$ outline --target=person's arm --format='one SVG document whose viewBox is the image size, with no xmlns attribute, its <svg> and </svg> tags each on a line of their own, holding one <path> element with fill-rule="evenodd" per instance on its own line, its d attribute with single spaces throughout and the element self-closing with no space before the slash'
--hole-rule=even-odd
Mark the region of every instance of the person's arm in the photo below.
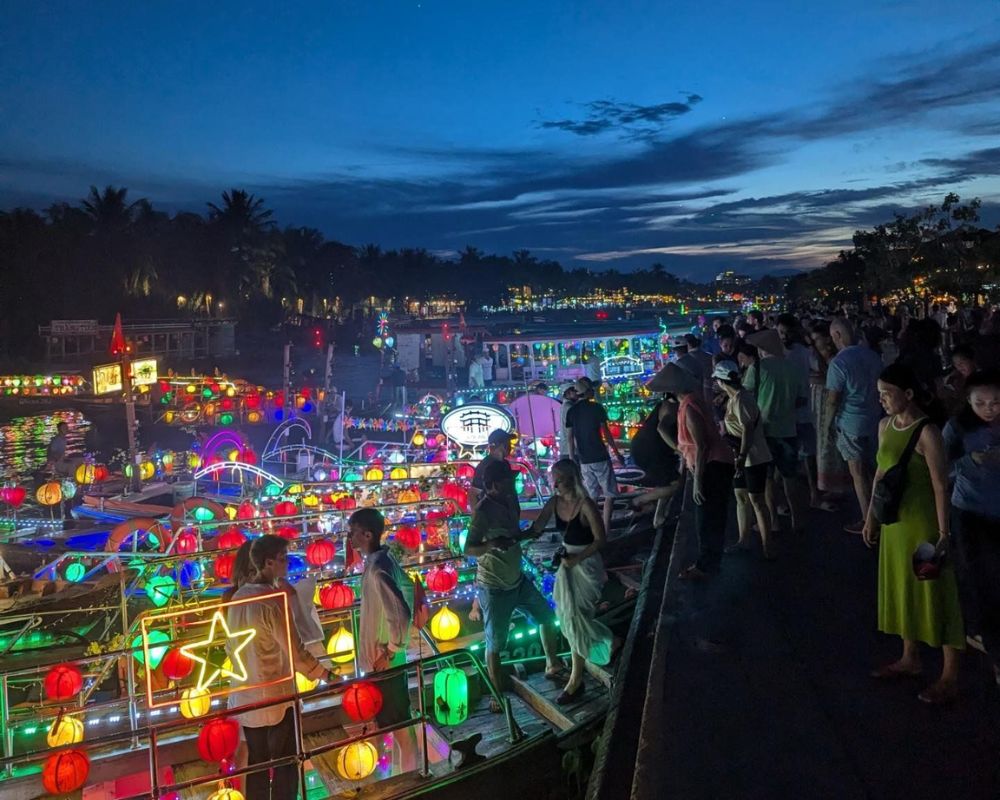
<svg viewBox="0 0 1000 800">
<path fill-rule="evenodd" d="M 865 544 L 870 548 L 874 547 L 879 538 L 881 525 L 874 517 L 872 500 L 870 499 L 868 508 L 864 512 L 865 519 L 862 534 Z M 874 497 L 875 488 L 884 475 L 884 470 L 877 468 L 873 479 L 870 498 Z M 889 421 L 890 417 L 884 417 L 879 424 L 878 442 L 881 448 L 884 432 Z"/>
<path fill-rule="evenodd" d="M 557 500 L 557 496 L 553 495 L 547 500 L 528 530 L 528 535 L 533 538 L 539 536 L 544 529 L 554 513 Z"/>
<path fill-rule="evenodd" d="M 633 497 L 631 504 L 633 509 L 637 510 L 657 502 L 662 499 L 666 499 L 673 496 L 676 492 L 679 484 L 677 480 L 666 486 L 657 487 L 638 494 Z"/>
<path fill-rule="evenodd" d="M 950 532 L 950 497 L 947 464 L 942 436 L 936 425 L 928 424 L 923 427 L 916 450 L 924 457 L 929 469 L 935 500 L 938 524 L 939 539 L 937 545 L 942 550 L 948 543 Z"/>
<path fill-rule="evenodd" d="M 480 557 L 495 550 L 502 550 L 511 545 L 514 540 L 504 537 L 489 539 L 485 538 L 489 523 L 486 514 L 479 509 L 473 516 L 471 522 L 464 552 L 468 556 Z"/>
<path fill-rule="evenodd" d="M 675 437 L 670 429 L 671 415 L 667 414 L 657 422 L 657 432 L 661 439 L 675 452 L 679 452 L 678 444 Z M 673 416 L 674 423 L 676 420 L 676 416 Z"/>
<path fill-rule="evenodd" d="M 573 421 L 572 423 L 574 409 L 570 408 L 567 412 L 565 426 L 567 435 L 566 436 L 567 446 L 568 444 L 567 457 L 572 460 L 576 459 L 576 453 L 575 438 L 573 428 Z"/>
<path fill-rule="evenodd" d="M 385 669 L 395 654 L 405 649 L 408 640 L 412 615 L 412 611 L 397 583 L 387 571 L 378 568 L 371 577 L 381 615 L 387 623 L 389 634 L 389 640 L 386 644 L 385 664 L 376 663 L 376 668 Z"/>
<path fill-rule="evenodd" d="M 843 397 L 845 386 L 845 376 L 834 358 L 828 365 L 826 380 L 826 404 L 829 410 L 830 425 L 831 429 L 835 427 L 835 419 L 840 407 Z"/>
<path fill-rule="evenodd" d="M 619 450 L 617 444 L 612 435 L 610 429 L 607 419 L 604 419 L 601 424 L 602 435 L 604 436 L 606 442 L 621 465 L 624 466 L 624 459 Z"/>
<path fill-rule="evenodd" d="M 287 613 L 284 620 L 279 618 L 280 601 L 276 599 L 274 603 L 268 602 L 262 612 L 259 624 L 267 627 L 275 641 L 281 642 L 281 633 L 284 629 L 286 622 L 291 649 L 290 657 L 295 670 L 308 678 L 315 679 L 327 678 L 329 682 L 333 680 L 332 673 L 318 661 L 316 657 L 306 648 L 294 623 L 291 607 L 287 607 Z M 294 600 L 286 590 L 284 603 L 289 604 Z"/>
<path fill-rule="evenodd" d="M 569 569 L 574 567 L 588 557 L 602 549 L 606 542 L 606 533 L 601 515 L 598 511 L 595 503 L 588 497 L 583 500 L 580 512 L 590 528 L 593 536 L 593 542 L 579 552 L 564 557 L 563 564 Z"/>
<path fill-rule="evenodd" d="M 700 505 L 705 501 L 701 490 L 704 471 L 708 461 L 708 436 L 702 416 L 696 411 L 690 411 L 685 416 L 686 425 L 688 433 L 695 445 L 695 463 L 693 491 L 693 498 L 696 504 Z"/>
</svg>

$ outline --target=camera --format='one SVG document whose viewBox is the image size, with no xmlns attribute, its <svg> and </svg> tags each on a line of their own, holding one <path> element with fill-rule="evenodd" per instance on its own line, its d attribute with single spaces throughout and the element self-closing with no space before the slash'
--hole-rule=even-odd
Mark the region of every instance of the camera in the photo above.
<svg viewBox="0 0 1000 800">
<path fill-rule="evenodd" d="M 552 570 L 557 570 L 561 565 L 562 561 L 568 554 L 567 550 L 563 547 L 559 547 L 552 556 L 551 563 Z"/>
</svg>

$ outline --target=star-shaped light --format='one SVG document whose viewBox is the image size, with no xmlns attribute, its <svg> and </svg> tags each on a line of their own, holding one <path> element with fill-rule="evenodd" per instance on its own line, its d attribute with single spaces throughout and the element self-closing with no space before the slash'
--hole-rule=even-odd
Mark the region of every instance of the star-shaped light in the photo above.
<svg viewBox="0 0 1000 800">
<path fill-rule="evenodd" d="M 216 611 L 213 615 L 208 637 L 203 640 L 182 646 L 180 650 L 184 655 L 200 664 L 199 676 L 196 685 L 197 690 L 205 690 L 218 678 L 227 676 L 242 682 L 247 680 L 248 676 L 246 668 L 240 654 L 256 636 L 257 631 L 253 629 L 231 632 L 221 611 Z M 230 666 L 214 666 L 203 656 L 196 654 L 196 650 L 207 650 L 215 645 L 226 642 L 231 639 L 240 640 L 230 654 Z M 219 625 L 223 628 L 224 636 L 216 636 Z"/>
</svg>

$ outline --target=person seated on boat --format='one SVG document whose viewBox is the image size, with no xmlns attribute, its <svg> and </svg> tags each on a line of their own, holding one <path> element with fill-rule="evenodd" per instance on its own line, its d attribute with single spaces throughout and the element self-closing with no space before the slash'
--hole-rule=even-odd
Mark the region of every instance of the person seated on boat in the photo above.
<svg viewBox="0 0 1000 800">
<path fill-rule="evenodd" d="M 508 459 L 512 453 L 512 445 L 515 435 L 499 428 L 490 433 L 487 441 L 488 449 L 487 455 L 477 466 L 474 473 L 469 491 L 470 506 L 475 507 L 486 492 L 486 485 L 484 479 L 485 472 L 491 463 L 502 462 L 506 464 Z M 512 501 L 516 515 L 520 516 L 520 505 L 512 483 L 510 490 L 503 496 Z"/>
<path fill-rule="evenodd" d="M 313 679 L 339 680 L 336 673 L 329 671 L 306 649 L 294 625 L 288 630 L 285 614 L 277 598 L 231 605 L 227 610 L 227 623 L 231 630 L 255 630 L 256 634 L 242 652 L 241 656 L 247 673 L 246 690 L 236 685 L 238 705 L 243 706 L 294 696 L 293 670 Z M 248 764 L 253 765 L 296 755 L 296 729 L 292 701 L 240 713 L 248 748 Z M 273 595 L 288 571 L 288 540 L 266 533 L 253 542 L 250 553 L 255 570 L 255 576 L 233 594 L 233 600 L 249 600 L 259 596 Z M 271 768 L 246 775 L 247 798 L 269 797 L 273 800 L 293 800 L 297 797 L 299 772 L 296 763 Z M 286 648 L 290 640 L 291 652 Z"/>
<path fill-rule="evenodd" d="M 554 515 L 557 527 L 563 530 L 563 554 L 556 574 L 553 593 L 561 630 L 571 646 L 572 669 L 569 678 L 556 702 L 561 705 L 579 700 L 584 690 L 585 661 L 601 666 L 610 662 L 613 639 L 612 631 L 596 619 L 596 611 L 606 579 L 603 562 L 599 552 L 606 542 L 606 532 L 596 505 L 586 492 L 579 466 L 571 459 L 561 459 L 552 466 L 551 473 L 555 494 L 548 500 L 529 530 L 534 535 L 538 536 Z"/>
<path fill-rule="evenodd" d="M 557 655 L 554 613 L 531 579 L 524 575 L 521 568 L 522 553 L 519 541 L 536 535 L 533 531 L 521 532 L 515 497 L 510 497 L 513 490 L 513 471 L 505 460 L 492 460 L 484 471 L 485 494 L 476 506 L 470 525 L 464 553 L 477 559 L 477 590 L 485 628 L 488 671 L 496 689 L 502 692 L 503 685 L 500 655 L 506 647 L 510 619 L 515 610 L 522 610 L 538 625 L 546 658 L 546 676 L 561 681 L 566 670 Z M 493 712 L 498 713 L 503 709 L 497 699 L 492 697 L 490 707 Z"/>
</svg>

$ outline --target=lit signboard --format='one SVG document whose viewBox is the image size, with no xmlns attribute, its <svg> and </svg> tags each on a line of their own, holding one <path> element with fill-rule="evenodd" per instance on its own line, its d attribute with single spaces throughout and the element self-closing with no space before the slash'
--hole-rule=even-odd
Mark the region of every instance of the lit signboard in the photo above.
<svg viewBox="0 0 1000 800">
<path fill-rule="evenodd" d="M 148 358 L 144 359 L 137 359 L 131 362 L 132 372 L 132 382 L 134 386 L 150 385 L 156 383 L 158 377 L 157 366 L 157 362 L 155 358 Z"/>
<path fill-rule="evenodd" d="M 603 379 L 608 380 L 638 376 L 644 373 L 643 365 L 642 361 L 638 358 L 630 356 L 614 356 L 603 361 L 601 365 L 601 373 Z"/>
<path fill-rule="evenodd" d="M 467 404 L 448 412 L 441 420 L 441 430 L 449 439 L 465 447 L 485 446 L 490 433 L 497 429 L 509 432 L 514 431 L 514 421 L 512 416 L 502 408 L 485 404 Z"/>
<path fill-rule="evenodd" d="M 121 364 L 115 363 L 116 364 L 101 365 L 93 368 L 93 386 L 95 395 L 99 395 L 123 391 L 123 380 Z"/>
</svg>

